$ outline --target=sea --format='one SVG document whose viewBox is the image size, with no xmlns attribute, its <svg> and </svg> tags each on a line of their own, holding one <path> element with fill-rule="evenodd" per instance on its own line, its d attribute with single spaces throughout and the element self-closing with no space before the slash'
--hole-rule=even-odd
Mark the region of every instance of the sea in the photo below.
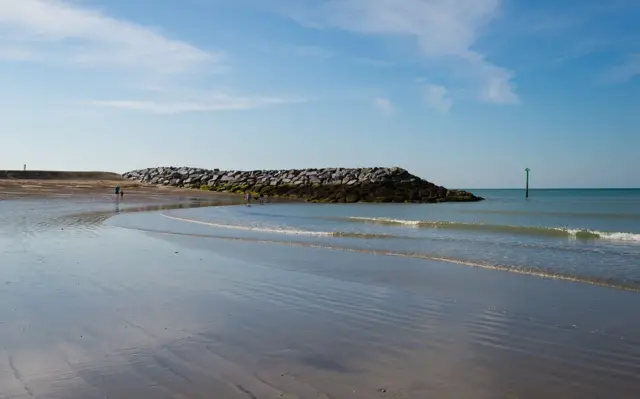
<svg viewBox="0 0 640 399">
<path fill-rule="evenodd" d="M 474 194 L 484 197 L 485 201 L 470 203 L 414 204 L 315 204 L 275 203 L 262 205 L 184 209 L 162 212 L 158 215 L 167 220 L 151 224 L 169 224 L 168 229 L 207 235 L 240 238 L 375 253 L 383 255 L 429 259 L 467 266 L 486 268 L 633 290 L 640 289 L 640 189 L 559 189 L 531 190 L 527 199 L 523 190 L 472 190 Z"/>
</svg>

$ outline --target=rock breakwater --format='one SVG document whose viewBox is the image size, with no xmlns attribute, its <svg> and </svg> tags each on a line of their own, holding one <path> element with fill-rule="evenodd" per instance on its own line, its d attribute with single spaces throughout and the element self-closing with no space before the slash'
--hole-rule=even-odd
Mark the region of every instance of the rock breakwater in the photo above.
<svg viewBox="0 0 640 399">
<path fill-rule="evenodd" d="M 399 167 L 298 169 L 285 170 L 224 171 L 217 169 L 210 170 L 184 167 L 159 167 L 131 171 L 124 174 L 124 178 L 150 184 L 192 188 L 223 192 L 243 193 L 248 192 L 270 196 L 297 199 L 313 202 L 346 203 L 363 202 L 401 202 L 430 203 L 454 201 L 478 201 L 483 199 L 463 190 L 449 190 L 420 178 Z"/>
</svg>

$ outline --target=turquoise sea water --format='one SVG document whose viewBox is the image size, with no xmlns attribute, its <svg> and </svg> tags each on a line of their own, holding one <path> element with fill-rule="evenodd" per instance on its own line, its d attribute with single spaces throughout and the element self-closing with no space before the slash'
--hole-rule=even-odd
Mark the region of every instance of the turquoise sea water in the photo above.
<svg viewBox="0 0 640 399">
<path fill-rule="evenodd" d="M 531 190 L 529 199 L 525 199 L 523 190 L 472 190 L 475 194 L 485 197 L 486 201 L 475 203 L 415 204 L 274 204 L 173 210 L 153 215 L 154 221 L 145 213 L 127 223 L 139 223 L 140 227 L 206 235 L 266 240 L 307 245 L 315 245 L 447 261 L 453 263 L 556 277 L 629 288 L 640 288 L 640 190 L 622 189 L 601 190 Z"/>
</svg>

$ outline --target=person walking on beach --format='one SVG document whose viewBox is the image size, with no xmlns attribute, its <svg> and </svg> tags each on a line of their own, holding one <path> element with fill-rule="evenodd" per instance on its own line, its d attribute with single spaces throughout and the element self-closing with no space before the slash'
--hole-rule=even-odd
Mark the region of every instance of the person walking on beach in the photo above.
<svg viewBox="0 0 640 399">
<path fill-rule="evenodd" d="M 116 197 L 120 192 L 120 188 L 118 183 L 115 187 L 115 191 Z"/>
<path fill-rule="evenodd" d="M 264 204 L 263 194 L 261 192 L 259 195 L 259 204 L 262 205 Z"/>
<path fill-rule="evenodd" d="M 246 204 L 249 208 L 251 205 L 251 201 L 252 197 L 250 192 L 247 192 L 246 195 Z"/>
</svg>

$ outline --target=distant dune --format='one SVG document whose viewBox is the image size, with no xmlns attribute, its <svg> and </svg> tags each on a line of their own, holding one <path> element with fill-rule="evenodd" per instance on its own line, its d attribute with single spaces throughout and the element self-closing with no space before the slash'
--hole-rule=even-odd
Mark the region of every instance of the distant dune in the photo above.
<svg viewBox="0 0 640 399">
<path fill-rule="evenodd" d="M 0 170 L 0 180 L 84 180 L 123 180 L 122 176 L 116 173 L 109 172 L 87 171 L 47 171 L 29 170 L 25 171 L 17 170 Z"/>
</svg>

